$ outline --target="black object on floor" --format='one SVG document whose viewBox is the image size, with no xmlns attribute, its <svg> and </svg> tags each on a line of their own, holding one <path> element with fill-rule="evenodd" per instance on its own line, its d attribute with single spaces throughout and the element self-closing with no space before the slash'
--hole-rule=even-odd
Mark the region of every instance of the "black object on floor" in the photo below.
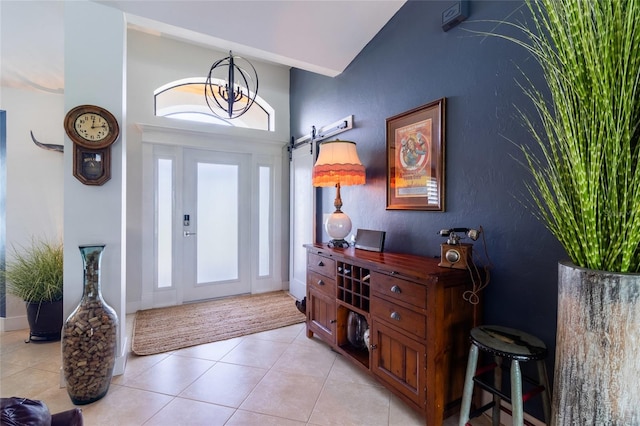
<svg viewBox="0 0 640 426">
<path fill-rule="evenodd" d="M 306 297 L 305 297 L 300 301 L 296 301 L 295 303 L 298 310 L 306 315 Z"/>
</svg>

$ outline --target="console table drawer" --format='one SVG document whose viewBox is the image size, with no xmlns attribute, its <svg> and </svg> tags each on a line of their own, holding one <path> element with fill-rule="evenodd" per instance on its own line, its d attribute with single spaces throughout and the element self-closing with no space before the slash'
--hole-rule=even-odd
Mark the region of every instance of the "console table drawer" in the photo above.
<svg viewBox="0 0 640 426">
<path fill-rule="evenodd" d="M 307 274 L 307 285 L 309 289 L 315 289 L 322 292 L 331 297 L 334 298 L 336 297 L 336 281 L 328 277 L 309 270 Z"/>
<path fill-rule="evenodd" d="M 374 298 L 371 305 L 371 315 L 388 324 L 401 329 L 422 339 L 426 339 L 426 318 L 424 314 L 410 310 L 379 298 Z"/>
<path fill-rule="evenodd" d="M 334 259 L 329 258 L 312 253 L 308 253 L 308 268 L 319 273 L 324 275 L 328 277 L 335 278 L 336 274 L 336 264 Z"/>
<path fill-rule="evenodd" d="M 425 309 L 427 300 L 427 290 L 425 286 L 399 278 L 375 272 L 371 272 L 371 284 L 374 291 L 396 300 L 411 304 L 420 308 Z"/>
</svg>

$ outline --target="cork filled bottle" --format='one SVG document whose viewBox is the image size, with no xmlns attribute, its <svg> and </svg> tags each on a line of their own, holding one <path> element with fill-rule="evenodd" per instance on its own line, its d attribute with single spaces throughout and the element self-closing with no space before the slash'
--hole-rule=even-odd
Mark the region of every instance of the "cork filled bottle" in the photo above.
<svg viewBox="0 0 640 426">
<path fill-rule="evenodd" d="M 63 328 L 62 345 L 63 368 L 67 391 L 73 403 L 77 405 L 88 404 L 102 398 L 108 391 L 112 376 L 116 355 L 118 319 L 114 310 L 103 300 L 101 292 L 100 267 L 102 255 L 105 245 L 79 246 L 84 264 L 84 283 L 82 299 L 76 308 L 66 321 Z"/>
</svg>

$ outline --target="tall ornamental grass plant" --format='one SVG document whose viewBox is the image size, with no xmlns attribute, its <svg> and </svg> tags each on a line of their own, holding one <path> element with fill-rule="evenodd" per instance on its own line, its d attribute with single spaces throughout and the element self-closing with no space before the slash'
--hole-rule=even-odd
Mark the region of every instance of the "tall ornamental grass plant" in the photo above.
<svg viewBox="0 0 640 426">
<path fill-rule="evenodd" d="M 7 262 L 5 276 L 7 283 L 7 291 L 29 303 L 52 302 L 62 300 L 63 296 L 63 244 L 44 241 L 32 241 L 31 245 L 20 250 L 13 250 L 13 258 Z"/>
<path fill-rule="evenodd" d="M 524 40 L 508 36 L 501 36 L 522 46 L 539 62 L 549 89 L 550 97 L 527 81 L 524 90 L 533 102 L 539 121 L 523 116 L 525 124 L 537 143 L 532 147 L 521 145 L 526 164 L 534 179 L 527 186 L 537 214 L 563 246 L 573 262 L 581 267 L 612 272 L 640 272 L 640 10 L 640 0 L 524 0 L 532 15 L 532 25 L 511 23 L 526 36 Z"/>
</svg>

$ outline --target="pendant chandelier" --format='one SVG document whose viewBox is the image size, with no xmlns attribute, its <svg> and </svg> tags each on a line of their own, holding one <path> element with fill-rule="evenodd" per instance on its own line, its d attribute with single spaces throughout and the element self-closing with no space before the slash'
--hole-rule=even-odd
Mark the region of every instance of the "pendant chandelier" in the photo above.
<svg viewBox="0 0 640 426">
<path fill-rule="evenodd" d="M 209 108 L 215 116 L 224 119 L 233 119 L 241 116 L 249 110 L 254 103 L 258 92 L 258 78 L 256 70 L 248 60 L 239 56 L 235 56 L 229 50 L 229 56 L 213 63 L 210 69 L 205 86 L 205 99 Z"/>
</svg>

